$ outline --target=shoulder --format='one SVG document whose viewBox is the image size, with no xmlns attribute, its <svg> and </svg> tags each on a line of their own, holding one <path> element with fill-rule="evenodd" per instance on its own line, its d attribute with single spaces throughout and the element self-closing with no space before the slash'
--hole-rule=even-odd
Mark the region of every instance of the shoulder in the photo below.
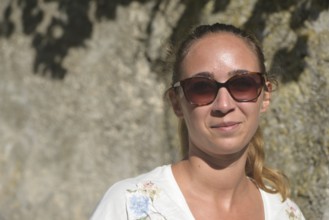
<svg viewBox="0 0 329 220">
<path fill-rule="evenodd" d="M 263 199 L 266 218 L 264 218 L 270 220 L 279 219 L 286 220 L 284 219 L 291 220 L 305 220 L 305 219 L 300 209 L 296 203 L 290 199 L 288 197 L 284 202 L 280 194 L 272 194 L 261 190 L 261 192 Z"/>
<path fill-rule="evenodd" d="M 144 199 L 150 198 L 151 199 L 158 194 L 158 190 L 157 186 L 160 184 L 161 185 L 166 175 L 165 174 L 169 168 L 169 164 L 165 166 L 158 167 L 151 171 L 133 178 L 122 180 L 112 185 L 107 191 L 98 205 L 91 219 L 91 220 L 120 219 L 127 219 L 127 201 L 133 201 L 137 199 L 139 203 Z"/>
</svg>

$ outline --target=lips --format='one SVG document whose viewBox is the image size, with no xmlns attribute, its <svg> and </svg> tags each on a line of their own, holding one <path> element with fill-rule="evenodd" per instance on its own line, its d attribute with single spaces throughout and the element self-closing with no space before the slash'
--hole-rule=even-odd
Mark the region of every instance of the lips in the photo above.
<svg viewBox="0 0 329 220">
<path fill-rule="evenodd" d="M 217 129 L 225 131 L 235 130 L 234 129 L 238 128 L 241 123 L 242 122 L 229 121 L 231 122 L 224 122 L 212 125 L 211 128 L 216 129 Z"/>
</svg>

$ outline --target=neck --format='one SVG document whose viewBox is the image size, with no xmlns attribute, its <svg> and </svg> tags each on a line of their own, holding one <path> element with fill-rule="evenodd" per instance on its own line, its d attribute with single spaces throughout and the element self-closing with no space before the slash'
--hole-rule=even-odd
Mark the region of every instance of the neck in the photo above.
<svg viewBox="0 0 329 220">
<path fill-rule="evenodd" d="M 233 168 L 234 170 L 235 171 L 241 171 L 240 174 L 243 175 L 245 174 L 245 168 L 247 157 L 247 151 L 248 147 L 246 147 L 239 151 L 234 153 L 223 154 L 219 154 L 217 155 L 205 152 L 196 147 L 190 147 L 189 149 L 189 153 L 188 160 L 192 166 L 193 165 L 205 164 L 205 168 L 207 167 L 215 171 L 223 171 L 228 170 L 232 171 Z"/>
<path fill-rule="evenodd" d="M 178 183 L 182 183 L 181 185 L 182 191 L 186 190 L 188 192 L 194 192 L 197 194 L 217 200 L 219 199 L 225 201 L 228 206 L 234 202 L 235 198 L 244 193 L 249 183 L 245 173 L 245 167 L 247 155 L 246 148 L 240 152 L 234 154 L 209 157 L 209 155 L 204 153 L 190 151 L 189 158 L 186 160 L 180 162 L 173 167 L 174 174 L 178 174 L 175 177 Z"/>
<path fill-rule="evenodd" d="M 224 158 L 224 161 L 221 161 L 221 163 L 211 163 L 208 161 L 204 161 L 201 157 L 192 156 L 186 161 L 185 168 L 188 176 L 195 184 L 199 184 L 204 187 L 210 191 L 221 191 L 233 192 L 239 189 L 240 185 L 245 183 L 246 178 L 245 171 L 245 164 L 244 159 L 231 161 L 231 158 Z"/>
</svg>

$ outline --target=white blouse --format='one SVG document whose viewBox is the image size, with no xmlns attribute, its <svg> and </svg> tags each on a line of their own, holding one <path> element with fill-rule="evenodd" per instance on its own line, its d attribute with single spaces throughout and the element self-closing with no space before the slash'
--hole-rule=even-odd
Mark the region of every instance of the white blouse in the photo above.
<svg viewBox="0 0 329 220">
<path fill-rule="evenodd" d="M 121 181 L 113 185 L 106 193 L 96 209 L 90 220 L 165 220 L 195 220 L 180 189 L 172 173 L 171 165 L 166 165 L 157 168 L 148 173 L 143 174 L 139 176 Z M 289 199 L 282 202 L 280 194 L 271 194 L 264 191 L 260 190 L 264 206 L 265 214 L 265 220 L 305 220 L 304 216 L 296 204 Z"/>
</svg>

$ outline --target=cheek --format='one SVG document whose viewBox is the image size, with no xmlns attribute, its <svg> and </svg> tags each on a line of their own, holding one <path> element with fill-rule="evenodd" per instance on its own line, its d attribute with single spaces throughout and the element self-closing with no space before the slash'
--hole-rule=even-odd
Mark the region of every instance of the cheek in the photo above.
<svg viewBox="0 0 329 220">
<path fill-rule="evenodd" d="M 202 129 L 206 120 L 207 114 L 209 114 L 207 111 L 207 106 L 201 107 L 196 107 L 198 108 L 193 107 L 190 105 L 185 105 L 185 102 L 182 106 L 183 117 L 189 130 L 193 133 L 193 131 L 196 131 Z"/>
<path fill-rule="evenodd" d="M 259 106 L 258 106 L 251 111 L 250 111 L 248 116 L 247 117 L 247 130 L 249 130 L 250 140 L 254 134 L 255 134 L 257 129 L 259 126 L 261 118 L 261 115 Z"/>
<path fill-rule="evenodd" d="M 243 103 L 239 103 L 239 105 L 238 105 L 240 110 L 245 116 L 248 121 L 252 121 L 252 123 L 254 123 L 258 125 L 259 120 L 260 120 L 262 105 L 261 106 L 262 100 L 260 99 L 255 103 L 247 103 L 249 102 Z"/>
</svg>

